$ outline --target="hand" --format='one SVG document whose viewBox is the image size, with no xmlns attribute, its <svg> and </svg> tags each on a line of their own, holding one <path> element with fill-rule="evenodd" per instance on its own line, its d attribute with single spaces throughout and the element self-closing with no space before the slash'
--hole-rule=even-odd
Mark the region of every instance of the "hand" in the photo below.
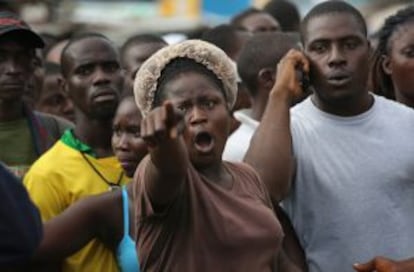
<svg viewBox="0 0 414 272">
<path fill-rule="evenodd" d="M 183 115 L 174 109 L 173 105 L 170 101 L 166 101 L 163 105 L 152 110 L 141 122 L 141 136 L 146 143 L 150 148 L 154 148 L 161 143 L 169 139 L 176 139 L 182 131 L 184 127 Z"/>
<path fill-rule="evenodd" d="M 402 263 L 402 262 L 395 261 L 384 257 L 377 257 L 364 264 L 354 264 L 353 266 L 356 271 L 361 272 L 403 272 L 403 271 L 407 272 L 409 270 L 404 270 Z"/>
<path fill-rule="evenodd" d="M 309 61 L 302 52 L 296 49 L 291 49 L 280 61 L 277 66 L 276 82 L 271 92 L 287 92 L 287 93 L 292 101 L 302 96 L 304 91 L 307 91 L 302 89 L 301 81 L 298 77 L 298 70 L 302 70 L 305 74 L 309 74 Z"/>
</svg>

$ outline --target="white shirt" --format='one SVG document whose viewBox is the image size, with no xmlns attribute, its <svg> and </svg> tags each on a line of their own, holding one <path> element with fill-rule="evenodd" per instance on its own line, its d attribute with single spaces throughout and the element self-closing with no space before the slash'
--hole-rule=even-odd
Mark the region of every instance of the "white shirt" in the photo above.
<svg viewBox="0 0 414 272">
<path fill-rule="evenodd" d="M 296 231 L 301 244 L 305 251 L 310 272 L 329 272 L 334 271 L 351 272 L 353 263 L 366 261 L 376 256 L 386 256 L 393 259 L 406 259 L 414 255 L 414 122 L 414 111 L 405 106 L 378 96 L 374 95 L 374 104 L 369 110 L 356 116 L 343 117 L 323 112 L 313 104 L 310 98 L 295 106 L 291 111 L 291 123 L 293 146 L 296 159 L 296 174 L 289 196 L 283 201 L 283 205 Z"/>
<path fill-rule="evenodd" d="M 234 116 L 241 124 L 238 129 L 231 134 L 228 139 L 222 155 L 223 159 L 227 161 L 239 162 L 243 161 L 243 159 L 249 147 L 251 139 L 253 135 L 259 124 L 259 122 L 255 120 L 250 117 L 251 109 L 244 109 L 239 111 L 234 112 Z"/>
</svg>

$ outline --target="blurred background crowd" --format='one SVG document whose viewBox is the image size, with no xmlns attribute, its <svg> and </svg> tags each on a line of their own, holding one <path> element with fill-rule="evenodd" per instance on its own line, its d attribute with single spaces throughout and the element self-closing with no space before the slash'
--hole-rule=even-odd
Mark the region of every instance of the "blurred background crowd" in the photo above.
<svg viewBox="0 0 414 272">
<path fill-rule="evenodd" d="M 229 243 L 237 250 L 251 254 L 231 265 L 258 272 L 256 253 L 267 258 L 266 267 L 278 267 L 285 271 L 328 271 L 336 271 L 332 267 L 352 264 L 378 256 L 407 260 L 385 262 L 403 267 L 408 263 L 411 269 L 377 270 L 378 266 L 353 265 L 359 271 L 414 271 L 413 244 L 407 237 L 413 237 L 412 209 L 414 146 L 411 140 L 414 102 L 412 91 L 414 7 L 411 0 L 358 0 L 340 1 L 292 0 L 0 0 L 0 177 L 1 181 L 16 179 L 4 167 L 21 179 L 40 214 L 31 206 L 0 209 L 0 223 L 16 222 L 27 236 L 12 231 L 0 233 L 6 244 L 6 264 L 26 268 L 15 255 L 30 255 L 34 271 L 140 271 L 185 271 L 195 271 L 192 266 L 216 263 L 223 271 L 242 271 L 222 268 L 233 260 L 227 257 Z M 338 119 L 329 135 L 319 124 L 330 127 L 326 120 L 315 123 L 315 133 L 295 135 L 295 126 L 307 128 L 310 111 L 317 120 L 326 112 Z M 253 231 L 238 241 L 238 232 L 223 228 L 228 207 L 239 231 L 253 222 Z M 28 195 L 19 187 L 19 197 L 9 196 L 11 189 L 0 182 L 0 198 L 21 204 Z M 207 245 L 218 236 L 217 248 L 210 250 L 211 256 L 192 254 L 199 245 Z M 358 123 L 355 130 L 349 130 L 345 119 L 371 114 L 376 118 Z M 209 175 L 221 186 L 220 190 L 202 187 Z M 217 223 L 209 234 L 191 239 L 205 230 L 205 222 Z M 180 214 L 198 209 L 199 213 L 189 220 Z M 226 162 L 247 162 L 250 166 L 238 164 L 228 171 Z M 11 249 L 10 245 L 28 245 L 27 252 Z M 261 252 L 247 244 L 259 241 L 265 250 Z M 168 265 L 177 263 L 189 270 L 169 269 Z M 326 247 L 331 255 L 311 255 Z M 269 231 L 269 236 L 261 236 L 263 221 Z M 380 98 L 377 94 L 400 102 L 408 107 Z M 297 115 L 290 118 L 290 107 L 295 105 Z M 32 215 L 18 217 L 24 207 Z M 344 140 L 342 136 L 350 131 L 356 134 Z M 309 60 L 296 48 L 301 44 Z M 336 189 L 331 181 L 340 181 L 342 187 Z M 315 248 L 307 239 L 315 234 Z M 183 190 L 194 185 L 201 187 L 189 192 Z M 381 222 L 374 215 L 382 215 L 391 206 Z M 31 243 L 19 240 L 34 235 Z M 261 203 L 261 214 L 256 211 L 256 202 Z M 326 152 L 316 157 L 313 149 Z M 158 270 L 150 270 L 159 264 L 166 265 Z M 333 221 L 325 228 L 326 218 Z M 210 217 L 209 208 L 217 213 Z"/>
<path fill-rule="evenodd" d="M 177 34 L 167 36 L 173 41 L 184 38 L 181 33 L 191 38 L 196 37 L 204 28 L 227 22 L 234 15 L 251 6 L 260 8 L 267 4 L 269 0 L 1 0 L 0 7 L 20 13 L 23 19 L 27 22 L 38 32 L 52 35 L 58 38 L 65 38 L 75 31 L 99 31 L 121 45 L 129 36 L 142 33 L 165 34 Z M 359 9 L 366 18 L 371 36 L 377 31 L 382 24 L 383 19 L 411 1 L 407 0 L 351 0 L 347 1 Z M 291 0 L 297 7 L 301 15 L 305 14 L 311 7 L 322 1 L 316 0 Z"/>
</svg>

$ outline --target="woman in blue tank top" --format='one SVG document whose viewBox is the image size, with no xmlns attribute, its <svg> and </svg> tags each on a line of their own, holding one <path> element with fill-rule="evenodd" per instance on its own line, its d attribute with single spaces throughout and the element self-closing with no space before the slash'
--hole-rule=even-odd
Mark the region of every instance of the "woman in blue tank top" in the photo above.
<svg viewBox="0 0 414 272">
<path fill-rule="evenodd" d="M 109 248 L 114 252 L 121 272 L 135 272 L 140 271 L 138 257 L 134 241 L 130 234 L 134 232 L 134 226 L 129 218 L 133 218 L 132 202 L 128 187 L 124 187 L 117 190 L 95 196 L 89 197 L 74 204 L 61 214 L 44 224 L 44 236 L 40 246 L 35 255 L 33 266 L 42 265 L 59 261 L 75 253 L 93 239 L 98 238 Z M 132 177 L 138 164 L 147 152 L 139 133 L 140 129 L 141 116 L 135 103 L 133 97 L 127 97 L 120 104 L 114 119 L 112 145 L 115 154 L 128 177 Z"/>
</svg>

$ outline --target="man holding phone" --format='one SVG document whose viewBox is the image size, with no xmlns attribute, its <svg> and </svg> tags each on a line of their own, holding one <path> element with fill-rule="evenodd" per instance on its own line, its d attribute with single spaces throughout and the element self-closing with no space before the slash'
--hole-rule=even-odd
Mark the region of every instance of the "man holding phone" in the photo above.
<svg viewBox="0 0 414 272">
<path fill-rule="evenodd" d="M 357 9 L 342 1 L 327 1 L 316 6 L 304 17 L 301 30 L 304 53 L 293 49 L 278 63 L 277 80 L 269 96 L 268 105 L 246 155 L 245 160 L 257 169 L 274 199 L 281 201 L 296 231 L 307 258 L 309 271 L 352 271 L 352 264 L 370 259 L 374 256 L 383 255 L 396 259 L 407 259 L 414 251 L 414 218 L 412 214 L 414 207 L 414 146 L 412 139 L 414 131 L 414 111 L 406 107 L 368 92 L 366 85 L 367 80 L 370 51 L 365 21 Z M 314 93 L 290 111 L 289 107 L 292 100 L 301 94 L 302 88 L 297 76 L 298 68 L 309 74 Z"/>
</svg>

